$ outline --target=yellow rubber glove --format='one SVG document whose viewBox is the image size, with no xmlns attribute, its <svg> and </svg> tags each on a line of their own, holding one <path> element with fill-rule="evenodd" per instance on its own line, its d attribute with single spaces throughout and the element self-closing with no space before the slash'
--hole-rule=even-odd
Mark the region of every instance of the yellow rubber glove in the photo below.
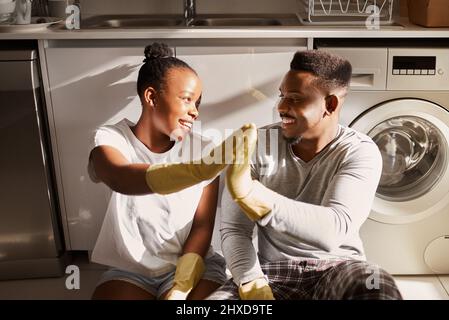
<svg viewBox="0 0 449 320">
<path fill-rule="evenodd" d="M 178 259 L 175 275 L 173 288 L 168 293 L 165 298 L 167 300 L 186 300 L 189 294 L 193 288 L 197 285 L 203 274 L 205 270 L 205 266 L 203 260 L 201 256 L 195 253 L 187 253 Z"/>
<path fill-rule="evenodd" d="M 267 280 L 263 277 L 239 286 L 239 295 L 242 300 L 275 300 L 271 289 L 269 285 Z"/>
<path fill-rule="evenodd" d="M 272 210 L 273 204 L 272 198 L 267 189 L 256 180 L 253 180 L 251 176 L 250 159 L 255 149 L 257 140 L 257 130 L 252 131 L 248 131 L 248 135 L 244 136 L 244 161 L 241 163 L 237 163 L 229 166 L 226 173 L 226 178 L 227 186 L 231 196 L 234 200 L 251 220 L 255 221 L 260 219 L 270 212 Z"/>
<path fill-rule="evenodd" d="M 228 164 L 235 163 L 239 158 L 239 153 L 243 153 L 243 145 L 244 137 L 248 135 L 251 131 L 255 130 L 255 124 L 247 124 L 237 130 L 218 146 L 211 151 L 208 155 L 198 160 L 187 163 L 179 163 L 159 164 L 151 165 L 146 172 L 146 180 L 147 184 L 154 193 L 167 194 L 179 191 L 199 183 L 203 181 L 211 179 L 218 175 Z"/>
</svg>

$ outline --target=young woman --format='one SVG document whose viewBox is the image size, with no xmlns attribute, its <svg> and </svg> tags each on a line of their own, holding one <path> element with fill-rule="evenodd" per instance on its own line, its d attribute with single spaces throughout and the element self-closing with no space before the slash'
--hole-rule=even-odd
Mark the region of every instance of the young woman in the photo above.
<svg viewBox="0 0 449 320">
<path fill-rule="evenodd" d="M 136 125 L 125 119 L 114 125 L 103 126 L 96 131 L 93 148 L 89 158 L 89 172 L 93 182 L 103 182 L 113 190 L 103 225 L 92 254 L 92 261 L 113 267 L 104 273 L 93 295 L 93 299 L 203 299 L 226 281 L 224 258 L 214 252 L 210 244 L 214 223 L 218 190 L 218 173 L 236 159 L 236 152 L 242 148 L 242 137 L 255 130 L 254 126 L 246 125 L 220 145 L 204 156 L 203 147 L 210 143 L 199 135 L 191 132 L 193 122 L 197 119 L 202 90 L 201 82 L 194 70 L 184 62 L 172 56 L 171 50 L 165 44 L 155 43 L 145 48 L 145 59 L 138 76 L 137 89 L 142 105 L 142 113 Z M 189 159 L 201 159 L 195 162 L 176 159 L 173 156 L 195 144 L 203 146 L 200 151 L 193 149 Z M 232 152 L 225 152 L 224 145 L 233 138 Z M 221 161 L 209 161 L 218 155 Z"/>
</svg>

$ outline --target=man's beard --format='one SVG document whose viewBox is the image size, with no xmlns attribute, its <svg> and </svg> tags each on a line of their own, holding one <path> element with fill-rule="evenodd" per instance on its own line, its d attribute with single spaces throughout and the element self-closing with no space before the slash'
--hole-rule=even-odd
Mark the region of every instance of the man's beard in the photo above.
<svg viewBox="0 0 449 320">
<path fill-rule="evenodd" d="M 293 145 L 298 144 L 299 144 L 302 139 L 302 136 L 296 137 L 286 137 L 283 135 L 284 140 L 289 144 Z"/>
</svg>

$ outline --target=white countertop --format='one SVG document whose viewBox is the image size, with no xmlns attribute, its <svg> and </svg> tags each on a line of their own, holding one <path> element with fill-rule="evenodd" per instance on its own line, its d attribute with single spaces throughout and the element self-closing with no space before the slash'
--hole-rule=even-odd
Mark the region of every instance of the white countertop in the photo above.
<svg viewBox="0 0 449 320">
<path fill-rule="evenodd" d="M 32 31 L 0 32 L 0 40 L 31 39 L 46 39 L 50 40 L 55 39 L 146 39 L 150 38 L 165 39 L 232 38 L 345 38 L 449 38 L 449 28 L 426 28 L 411 24 L 407 20 L 399 22 L 405 27 L 395 26 L 381 26 L 379 30 L 369 30 L 363 27 L 342 27 L 320 26 L 283 26 L 279 27 L 227 28 L 198 27 L 188 28 L 159 28 L 137 29 L 94 29 L 67 30 L 60 27 L 52 27 L 42 31 Z"/>
</svg>

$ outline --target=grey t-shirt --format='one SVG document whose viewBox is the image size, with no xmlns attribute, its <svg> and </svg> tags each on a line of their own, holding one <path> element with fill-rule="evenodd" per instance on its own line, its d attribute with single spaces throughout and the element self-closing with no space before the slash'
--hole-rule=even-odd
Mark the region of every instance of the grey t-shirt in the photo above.
<svg viewBox="0 0 449 320">
<path fill-rule="evenodd" d="M 259 180 L 266 188 L 265 196 L 271 197 L 275 204 L 271 212 L 257 223 L 252 222 L 232 199 L 226 187 L 223 193 L 221 231 L 223 253 L 236 283 L 240 284 L 254 279 L 263 275 L 259 262 L 275 261 L 291 259 L 300 260 L 305 258 L 320 259 L 365 259 L 363 247 L 359 234 L 360 227 L 368 217 L 382 170 L 382 158 L 376 145 L 369 137 L 350 128 L 339 126 L 337 136 L 317 155 L 310 162 L 305 162 L 294 155 L 290 145 L 283 139 L 280 124 L 275 124 L 258 129 L 258 145 L 251 168 L 253 178 Z M 255 224 L 258 228 L 258 257 L 251 241 Z"/>
</svg>

